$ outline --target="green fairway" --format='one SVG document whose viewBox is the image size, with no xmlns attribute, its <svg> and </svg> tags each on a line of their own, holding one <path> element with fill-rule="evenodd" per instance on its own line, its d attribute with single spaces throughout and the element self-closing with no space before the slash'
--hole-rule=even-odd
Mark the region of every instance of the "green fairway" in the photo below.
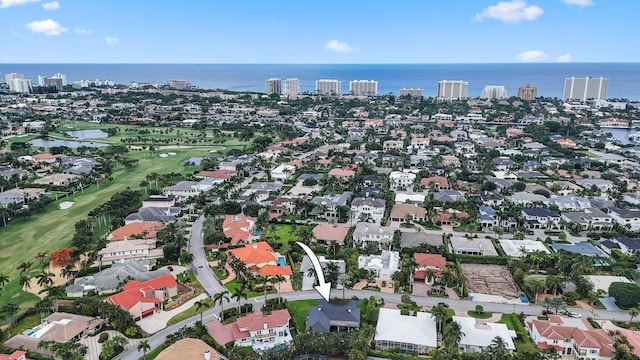
<svg viewBox="0 0 640 360">
<path fill-rule="evenodd" d="M 9 301 L 17 302 L 24 309 L 34 304 L 37 300 L 36 296 L 29 294 L 24 294 L 18 286 L 19 273 L 16 268 L 20 261 L 30 261 L 34 263 L 34 274 L 38 273 L 35 257 L 39 251 L 50 252 L 68 246 L 74 233 L 74 224 L 78 221 L 85 218 L 90 211 L 109 199 L 112 195 L 129 187 L 134 190 L 140 190 L 139 185 L 146 175 L 154 172 L 161 174 L 172 172 L 190 174 L 201 168 L 193 166 L 183 166 L 183 161 L 192 156 L 208 156 L 210 147 L 179 149 L 170 150 L 177 155 L 161 158 L 157 154 L 151 155 L 148 151 L 132 152 L 126 155 L 138 159 L 138 163 L 132 169 L 117 168 L 114 172 L 112 181 L 103 180 L 100 186 L 91 186 L 81 193 L 62 198 L 49 204 L 43 213 L 39 213 L 25 219 L 17 219 L 1 230 L 0 245 L 3 250 L 0 254 L 0 273 L 8 275 L 11 281 L 6 288 L 6 294 L 0 298 L 0 307 Z M 70 201 L 74 203 L 69 209 L 59 210 L 59 204 L 64 201 Z"/>
</svg>

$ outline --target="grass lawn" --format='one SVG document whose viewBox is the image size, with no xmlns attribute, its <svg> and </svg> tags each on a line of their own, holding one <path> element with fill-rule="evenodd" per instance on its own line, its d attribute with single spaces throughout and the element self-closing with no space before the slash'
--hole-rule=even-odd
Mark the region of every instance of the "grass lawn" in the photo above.
<svg viewBox="0 0 640 360">
<path fill-rule="evenodd" d="M 194 315 L 199 314 L 211 307 L 213 305 L 213 301 L 208 298 L 201 300 L 208 305 L 198 310 L 196 305 L 192 306 L 183 312 L 174 316 L 167 322 L 167 326 L 169 326 L 177 323 Z"/>
<path fill-rule="evenodd" d="M 296 229 L 295 232 L 292 228 L 292 225 L 286 224 L 274 224 L 275 231 L 270 231 L 264 234 L 262 238 L 268 239 L 272 239 L 277 242 L 283 244 L 292 241 L 296 241 L 300 239 L 296 233 L 301 227 L 305 227 L 305 225 L 296 225 Z"/>
<path fill-rule="evenodd" d="M 311 307 L 312 306 L 318 306 L 318 301 L 314 299 L 309 300 L 303 300 L 293 301 L 287 302 L 287 309 L 293 320 L 295 328 L 297 332 L 303 331 L 306 327 L 306 315 Z"/>
<path fill-rule="evenodd" d="M 215 275 L 218 279 L 219 280 L 223 280 L 227 278 L 229 274 L 221 272 L 217 266 L 213 266 L 211 267 Z"/>
<path fill-rule="evenodd" d="M 514 342 L 517 348 L 524 344 L 528 344 L 532 342 L 531 341 L 524 328 L 524 326 L 520 320 L 517 314 L 513 313 L 509 314 L 503 314 L 501 318 L 498 322 L 507 325 L 508 329 L 516 331 L 517 337 Z"/>
<path fill-rule="evenodd" d="M 236 279 L 233 280 L 225 284 L 224 285 L 230 293 L 232 295 L 234 294 L 236 289 L 240 288 L 240 283 L 238 283 Z M 250 298 L 261 296 L 264 296 L 264 293 L 260 292 L 248 291 L 247 293 L 247 297 Z M 270 295 L 271 292 L 266 293 Z"/>
<path fill-rule="evenodd" d="M 582 154 L 590 158 L 595 158 L 599 157 L 595 154 L 589 151 L 583 150 L 579 151 L 576 151 L 576 153 Z"/>
<path fill-rule="evenodd" d="M 492 313 L 488 312 L 484 312 L 478 313 L 474 310 L 471 310 L 466 313 L 471 317 L 482 319 L 487 319 L 491 317 L 492 315 Z"/>
<path fill-rule="evenodd" d="M 41 324 L 41 316 L 39 313 L 34 315 L 26 316 L 17 323 L 15 327 L 8 329 L 9 336 L 11 337 L 21 333 L 26 330 L 31 329 Z"/>
</svg>

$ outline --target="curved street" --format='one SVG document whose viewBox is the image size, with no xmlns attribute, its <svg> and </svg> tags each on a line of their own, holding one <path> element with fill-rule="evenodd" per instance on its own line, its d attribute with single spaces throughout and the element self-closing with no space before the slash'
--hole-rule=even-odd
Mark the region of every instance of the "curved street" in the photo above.
<svg viewBox="0 0 640 360">
<path fill-rule="evenodd" d="M 192 269 L 208 295 L 212 297 L 216 293 L 226 290 L 218 280 L 207 262 L 203 245 L 202 227 L 205 215 L 201 215 L 194 224 L 191 230 L 188 248 L 193 255 Z M 476 305 L 482 305 L 485 311 L 500 313 L 523 313 L 527 315 L 540 315 L 543 307 L 531 305 L 504 304 L 463 300 L 458 300 L 429 297 L 412 296 L 412 300 L 421 306 L 434 306 L 441 302 L 445 302 L 453 309 L 460 311 L 474 310 Z M 151 335 L 147 340 L 152 350 L 162 345 L 167 335 L 171 334 L 183 327 L 191 326 L 201 319 L 199 314 L 167 327 Z M 590 317 L 596 320 L 606 320 L 627 321 L 631 319 L 626 311 L 572 309 L 584 317 Z M 344 290 L 345 298 L 357 297 L 362 298 L 367 298 L 371 296 L 381 296 L 386 303 L 400 303 L 402 294 L 394 293 L 383 293 L 361 290 Z M 314 290 L 284 293 L 280 296 L 289 301 L 312 299 L 321 299 L 320 295 Z M 114 359 L 136 360 L 143 356 L 135 346 L 127 349 Z M 217 318 L 216 314 L 223 310 L 217 305 L 203 312 L 203 322 L 206 323 Z M 239 304 L 251 303 L 255 306 L 261 306 L 264 302 L 264 296 L 242 300 Z M 332 289 L 332 297 L 342 297 L 342 290 Z M 232 300 L 224 306 L 226 307 L 238 306 L 238 302 Z"/>
</svg>

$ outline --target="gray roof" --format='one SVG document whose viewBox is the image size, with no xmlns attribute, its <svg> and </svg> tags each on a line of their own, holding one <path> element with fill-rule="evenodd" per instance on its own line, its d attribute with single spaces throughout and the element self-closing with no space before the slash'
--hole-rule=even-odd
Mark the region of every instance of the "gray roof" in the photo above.
<svg viewBox="0 0 640 360">
<path fill-rule="evenodd" d="M 346 305 L 337 305 L 331 304 L 323 300 L 319 300 L 318 306 L 314 306 L 310 308 L 306 324 L 306 328 L 321 332 L 329 332 L 331 326 L 340 326 L 358 328 L 360 324 L 360 310 L 357 306 L 357 303 L 353 301 Z"/>
<path fill-rule="evenodd" d="M 450 189 L 444 189 L 446 190 L 441 190 L 433 195 L 434 200 L 445 202 L 466 202 L 465 198 L 461 193 L 456 190 Z"/>
<path fill-rule="evenodd" d="M 331 195 L 317 196 L 312 199 L 312 202 L 318 205 L 335 206 L 343 206 L 347 205 L 348 199 L 352 196 L 352 192 L 347 191 L 341 194 Z"/>
<path fill-rule="evenodd" d="M 160 276 L 169 274 L 169 271 L 165 269 L 161 270 L 149 271 L 137 261 L 129 261 L 122 263 L 115 263 L 110 267 L 92 276 L 83 277 L 75 280 L 74 284 L 65 288 L 67 293 L 76 293 L 88 287 L 94 287 L 98 293 L 107 293 L 116 291 L 119 286 L 130 279 L 141 281 L 146 281 Z"/>
<path fill-rule="evenodd" d="M 386 205 L 386 201 L 383 199 L 367 197 L 366 198 L 360 197 L 358 197 L 353 200 L 351 205 L 354 206 L 367 206 L 379 208 L 384 208 Z"/>
<path fill-rule="evenodd" d="M 164 207 L 148 207 L 139 209 L 138 212 L 130 214 L 125 218 L 125 222 L 133 222 L 138 221 L 149 222 L 154 221 L 167 222 L 171 222 L 175 220 L 176 216 L 180 213 L 181 209 L 180 207 L 172 207 L 168 208 Z"/>
<path fill-rule="evenodd" d="M 442 235 L 432 234 L 427 233 L 423 232 L 402 232 L 401 235 L 400 244 L 402 248 L 408 248 L 417 247 L 423 244 L 427 244 L 435 246 L 443 245 Z"/>
<path fill-rule="evenodd" d="M 576 253 L 589 256 L 596 256 L 607 257 L 607 254 L 600 249 L 587 242 L 580 242 L 576 243 L 568 244 L 555 243 L 550 246 L 556 251 L 562 250 L 573 253 Z"/>
</svg>

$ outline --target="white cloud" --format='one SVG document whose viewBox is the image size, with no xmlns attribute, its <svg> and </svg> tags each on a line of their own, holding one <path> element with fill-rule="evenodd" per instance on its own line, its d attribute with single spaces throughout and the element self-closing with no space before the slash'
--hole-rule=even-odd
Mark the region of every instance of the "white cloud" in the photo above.
<svg viewBox="0 0 640 360">
<path fill-rule="evenodd" d="M 525 62 L 537 62 L 544 61 L 548 59 L 548 55 L 542 51 L 538 50 L 530 50 L 525 52 L 524 52 L 517 55 L 517 58 Z"/>
<path fill-rule="evenodd" d="M 563 55 L 559 55 L 561 56 L 557 57 L 556 62 L 563 62 L 561 63 L 572 62 L 573 60 L 572 55 L 570 54 L 565 54 Z"/>
<path fill-rule="evenodd" d="M 348 53 L 357 50 L 357 48 L 355 48 L 344 42 L 342 42 L 338 40 L 331 40 L 325 44 L 325 49 L 336 52 L 343 53 Z"/>
<path fill-rule="evenodd" d="M 48 10 L 57 10 L 60 6 L 58 2 L 56 1 L 51 1 L 53 2 L 43 3 L 42 5 L 43 9 Z"/>
<path fill-rule="evenodd" d="M 28 3 L 34 2 L 38 2 L 41 0 L 0 0 L 0 8 L 7 8 L 12 6 L 21 5 Z"/>
<path fill-rule="evenodd" d="M 109 36 L 104 38 L 105 43 L 109 45 L 115 45 L 119 43 L 120 41 L 120 39 L 116 37 L 111 37 Z"/>
<path fill-rule="evenodd" d="M 61 25 L 55 21 L 51 19 L 46 20 L 38 21 L 34 21 L 27 24 L 26 23 L 26 27 L 32 31 L 37 33 L 41 33 L 47 36 L 56 36 L 68 31 L 68 30 Z"/>
<path fill-rule="evenodd" d="M 591 0 L 563 0 L 564 3 L 572 5 L 576 5 L 582 7 L 591 6 L 596 4 Z"/>
<path fill-rule="evenodd" d="M 93 33 L 93 30 L 89 29 L 75 28 L 74 31 L 78 34 L 84 35 L 88 35 Z"/>
<path fill-rule="evenodd" d="M 527 20 L 534 20 L 543 14 L 543 10 L 539 7 L 532 5 L 528 6 L 525 1 L 518 0 L 514 0 L 510 2 L 499 2 L 495 5 L 492 5 L 485 8 L 480 13 L 476 14 L 475 18 L 477 21 L 481 21 L 487 18 L 490 19 L 495 19 L 510 23 L 515 23 Z"/>
</svg>

